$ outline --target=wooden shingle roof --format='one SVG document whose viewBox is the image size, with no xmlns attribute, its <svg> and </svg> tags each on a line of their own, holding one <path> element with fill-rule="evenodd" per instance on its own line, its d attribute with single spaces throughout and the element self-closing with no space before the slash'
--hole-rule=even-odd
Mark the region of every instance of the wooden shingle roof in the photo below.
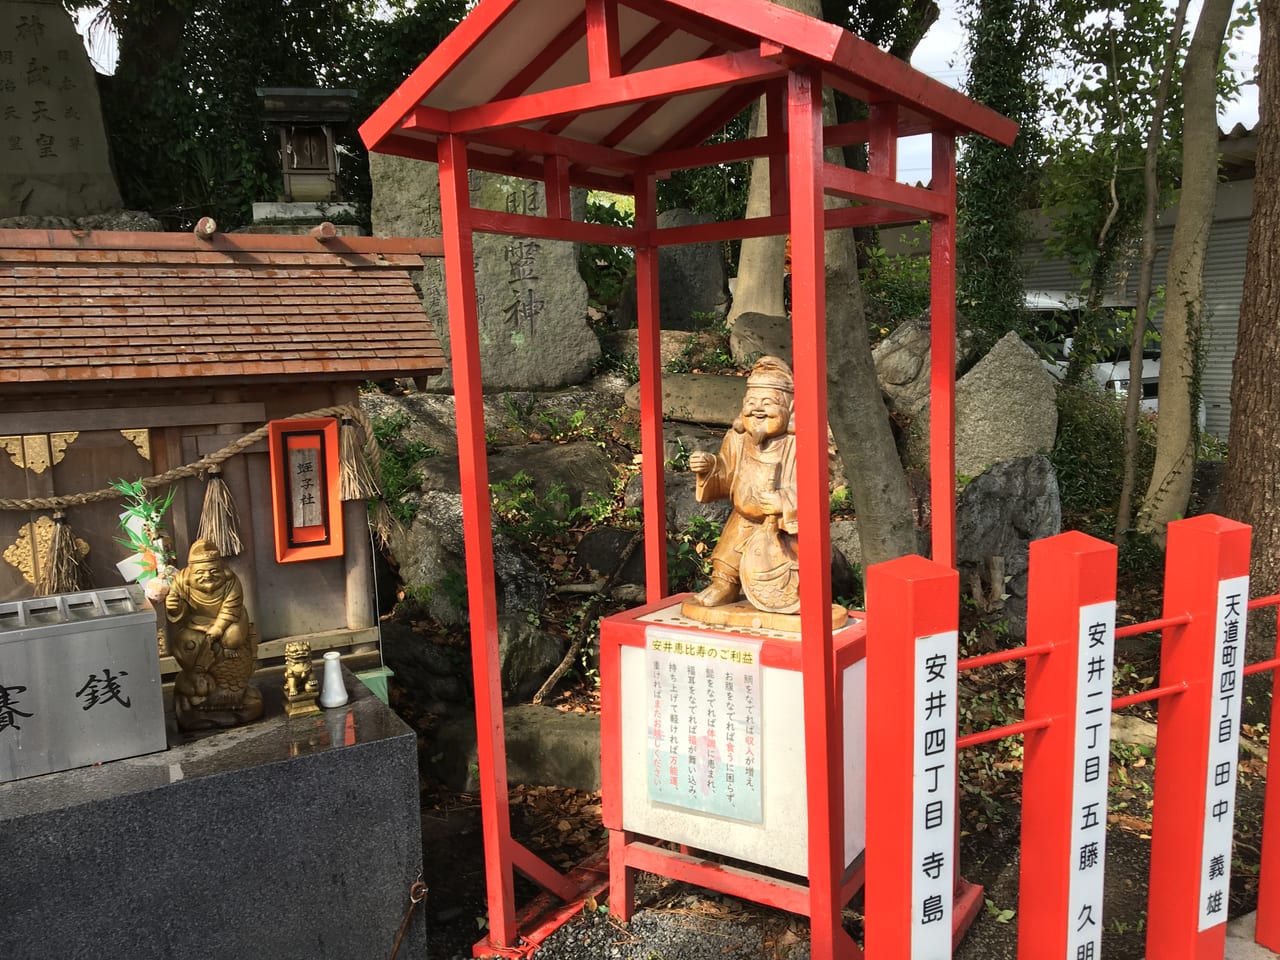
<svg viewBox="0 0 1280 960">
<path fill-rule="evenodd" d="M 189 234 L 127 234 L 0 230 L 0 388 L 112 380 L 163 382 L 213 378 L 293 378 L 359 380 L 438 373 L 445 365 L 442 349 L 412 282 L 412 272 L 422 269 L 422 255 L 438 255 L 439 242 L 369 239 L 218 235 L 206 241 Z"/>
</svg>

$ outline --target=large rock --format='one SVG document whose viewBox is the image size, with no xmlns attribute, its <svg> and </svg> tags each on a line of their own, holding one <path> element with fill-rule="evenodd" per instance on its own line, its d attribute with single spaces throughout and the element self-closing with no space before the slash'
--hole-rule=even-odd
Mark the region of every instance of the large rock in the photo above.
<svg viewBox="0 0 1280 960">
<path fill-rule="evenodd" d="M 701 329 L 723 318 L 728 308 L 727 271 L 722 248 L 718 242 L 685 244 L 662 247 L 659 254 L 659 297 L 660 325 L 666 330 L 689 331 Z M 713 222 L 713 217 L 673 208 L 658 215 L 657 228 L 693 226 Z M 615 312 L 615 322 L 622 328 L 634 328 L 637 324 L 635 284 L 633 280 L 625 286 L 623 297 Z"/>
<path fill-rule="evenodd" d="M 686 471 L 664 471 L 665 506 L 669 531 L 678 531 L 688 527 L 693 517 L 702 518 L 718 527 L 727 522 L 732 506 L 727 499 L 702 503 L 697 501 L 695 492 L 696 480 L 692 472 Z M 643 510 L 643 489 L 641 475 L 635 475 L 629 481 L 624 492 L 624 503 L 627 508 Z"/>
<path fill-rule="evenodd" d="M 576 245 L 568 242 L 479 234 L 474 237 L 476 290 L 483 389 L 487 390 L 552 389 L 586 380 L 600 356 L 599 342 L 587 321 L 587 289 L 578 272 Z M 370 172 L 373 185 L 372 220 L 375 235 L 433 237 L 442 235 L 437 164 L 371 153 Z M 545 208 L 544 186 L 515 178 L 474 172 L 471 177 L 471 203 L 478 208 L 537 215 Z M 443 259 L 428 259 L 423 279 L 424 304 L 444 346 L 449 352 L 448 305 L 445 289 Z M 434 379 L 433 386 L 448 386 L 449 376 Z"/>
<path fill-rule="evenodd" d="M 0 229 L 101 231 L 160 232 L 164 229 L 160 221 L 144 212 L 123 210 L 116 210 L 111 212 L 78 216 L 25 215 L 0 218 Z"/>
<path fill-rule="evenodd" d="M 930 334 L 926 326 L 918 322 L 909 321 L 899 324 L 891 335 L 876 345 L 872 353 L 878 381 L 891 409 L 911 417 L 919 415 L 929 404 L 931 355 Z"/>
<path fill-rule="evenodd" d="M 1052 465 L 1045 456 L 1030 456 L 997 463 L 966 485 L 957 500 L 956 515 L 957 559 L 963 589 L 992 611 L 1002 609 L 1012 637 L 1025 637 L 1028 558 L 1030 542 L 1060 533 L 1062 522 L 1059 486 Z M 993 574 L 1004 582 L 992 582 Z"/>
<path fill-rule="evenodd" d="M 536 786 L 551 785 L 584 791 L 595 791 L 600 789 L 599 715 L 567 713 L 550 707 L 525 704 L 506 708 L 503 713 L 508 783 Z M 474 792 L 480 789 L 475 720 L 469 716 L 450 719 L 435 731 L 432 750 L 423 756 L 425 772 L 454 790 Z"/>
<path fill-rule="evenodd" d="M 0 218 L 31 216 L 79 217 L 118 209 L 123 205 L 111 168 L 94 71 L 70 17 L 58 0 L 10 0 L 0 5 L 0 108 L 3 113 L 3 141 L 0 145 Z"/>
<path fill-rule="evenodd" d="M 662 401 L 664 418 L 703 424 L 730 425 L 741 410 L 743 397 L 746 390 L 745 377 L 690 373 L 686 374 L 666 374 L 662 380 Z M 631 409 L 640 409 L 639 383 L 628 388 L 625 399 Z"/>
<path fill-rule="evenodd" d="M 786 317 L 746 311 L 736 319 L 730 337 L 731 353 L 738 362 L 746 363 L 753 357 L 763 355 L 776 356 L 792 364 L 792 332 L 791 321 Z"/>
<path fill-rule="evenodd" d="M 414 497 L 418 508 L 413 522 L 406 530 L 393 532 L 390 547 L 407 595 L 419 601 L 433 619 L 444 625 L 464 626 L 468 621 L 461 497 L 456 494 L 430 490 Z M 495 530 L 493 538 L 494 585 L 496 595 L 502 684 L 505 696 L 522 697 L 534 693 L 563 656 L 564 641 L 540 630 L 538 623 L 548 590 L 539 570 L 508 537 Z"/>
<path fill-rule="evenodd" d="M 585 385 L 552 392 L 517 391 L 484 396 L 483 403 L 486 437 L 490 442 L 516 445 L 594 429 L 617 427 L 627 385 L 620 377 L 604 375 Z M 410 393 L 397 395 L 372 390 L 361 393 L 363 411 L 373 422 L 386 421 L 399 425 L 404 441 L 416 441 L 444 456 L 455 456 L 458 444 L 454 396 L 447 393 Z"/>
<path fill-rule="evenodd" d="M 961 476 L 976 477 L 994 463 L 1051 452 L 1057 427 L 1056 382 L 1044 367 L 1035 352 L 1014 333 L 1008 333 L 958 382 L 956 389 L 956 473 Z M 913 424 L 909 444 L 912 463 L 922 467 L 928 463 L 928 436 L 929 410 L 927 406 Z"/>
</svg>

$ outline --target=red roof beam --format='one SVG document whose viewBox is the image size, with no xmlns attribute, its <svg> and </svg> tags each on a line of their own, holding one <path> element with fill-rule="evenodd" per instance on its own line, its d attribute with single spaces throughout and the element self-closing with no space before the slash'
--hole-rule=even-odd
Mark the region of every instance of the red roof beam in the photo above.
<svg viewBox="0 0 1280 960">
<path fill-rule="evenodd" d="M 661 22 L 651 30 L 622 56 L 622 73 L 628 73 L 637 66 L 675 32 L 675 26 Z M 560 133 L 577 118 L 571 115 L 554 118 L 541 129 L 548 133 Z"/>
<path fill-rule="evenodd" d="M 676 170 L 692 169 L 726 163 L 740 162 L 786 152 L 786 135 L 779 134 L 693 147 L 654 154 L 644 160 L 647 171 L 662 176 Z"/>
<path fill-rule="evenodd" d="M 471 11 L 461 22 L 410 75 L 366 120 L 359 128 L 359 133 L 367 148 L 373 148 L 396 127 L 402 118 L 439 83 L 453 66 L 478 45 L 520 0 L 488 0 Z"/>
<path fill-rule="evenodd" d="M 633 174 L 642 159 L 635 154 L 522 127 L 506 127 L 479 131 L 466 135 L 467 142 L 507 148 L 523 157 L 530 155 L 559 156 L 569 157 L 579 165 Z M 408 131 L 420 130 L 415 115 L 411 114 L 404 125 Z"/>
<path fill-rule="evenodd" d="M 641 72 L 457 110 L 450 114 L 452 132 L 469 134 L 477 131 L 521 124 L 540 119 L 612 108 L 628 104 L 722 87 L 752 84 L 785 75 L 786 66 L 762 59 L 755 51 L 745 51 L 690 62 L 655 68 Z"/>
<path fill-rule="evenodd" d="M 610 146 L 616 146 L 622 142 L 674 98 L 670 97 L 649 101 L 638 108 L 625 120 L 616 126 L 602 138 L 601 143 Z M 697 59 L 703 59 L 720 54 L 719 48 L 713 45 L 704 50 Z"/>
<path fill-rule="evenodd" d="M 698 146 L 722 128 L 764 92 L 765 86 L 761 84 L 752 84 L 748 86 L 733 88 L 719 98 L 715 104 L 703 111 L 699 119 L 672 137 L 652 154 L 657 155 L 670 151 Z"/>
<path fill-rule="evenodd" d="M 586 0 L 586 29 L 588 45 L 589 76 L 592 81 L 600 81 L 619 76 L 623 73 L 619 37 L 617 0 Z"/>
<path fill-rule="evenodd" d="M 824 128 L 824 148 L 843 147 L 869 143 L 871 126 L 868 121 L 853 122 L 828 126 Z M 906 120 L 900 114 L 897 134 L 899 138 L 931 133 L 931 126 L 921 120 Z"/>
<path fill-rule="evenodd" d="M 643 238 L 632 228 L 582 222 L 472 208 L 469 214 L 474 231 L 496 234 L 616 246 L 636 246 Z"/>
<path fill-rule="evenodd" d="M 906 63 L 851 34 L 845 34 L 834 66 L 858 78 L 851 87 L 835 81 L 832 86 L 844 89 L 866 101 L 895 101 L 902 108 L 931 121 L 933 128 L 976 133 L 1007 146 L 1012 144 L 1019 130 L 1016 122 L 970 99 L 963 94 L 916 70 Z M 867 74 L 876 77 L 874 81 L 867 79 Z"/>
<path fill-rule="evenodd" d="M 718 44 L 727 49 L 757 49 L 759 39 L 741 27 L 736 16 L 729 18 L 726 24 L 713 24 L 701 16 L 698 3 L 688 4 L 688 10 L 672 6 L 660 0 L 620 0 L 624 5 L 662 23 L 667 23 L 682 31 Z"/>
<path fill-rule="evenodd" d="M 468 152 L 469 165 L 472 169 L 518 177 L 539 182 L 546 182 L 546 168 L 542 160 L 527 159 L 517 155 L 502 156 L 474 150 Z M 594 172 L 571 165 L 568 169 L 569 185 L 629 195 L 633 189 L 633 178 L 625 176 L 618 177 Z"/>
<path fill-rule="evenodd" d="M 648 241 L 660 247 L 782 235 L 790 231 L 790 217 L 785 209 L 780 213 L 762 217 L 659 229 L 650 232 Z M 863 205 L 865 206 L 831 208 L 824 211 L 824 229 L 829 230 L 862 226 L 910 224 L 920 220 L 919 216 L 904 215 L 902 210 L 882 205 Z"/>
<path fill-rule="evenodd" d="M 587 27 L 586 14 L 578 16 L 569 24 L 541 51 L 506 84 L 498 92 L 492 100 L 505 100 L 522 95 L 576 44 L 581 40 L 586 33 Z"/>
<path fill-rule="evenodd" d="M 675 27 L 669 24 L 659 23 L 621 56 L 621 73 L 628 73 L 653 52 L 675 32 Z M 549 134 L 559 134 L 577 118 L 572 115 L 566 115 L 551 120 L 542 127 L 542 132 Z M 579 27 L 579 33 L 575 40 L 580 39 L 585 28 L 585 20 L 574 21 Z M 622 141 L 606 139 L 602 141 L 604 146 L 613 146 Z M 493 99 L 504 99 L 501 95 Z M 513 85 L 509 84 L 504 93 Z"/>
<path fill-rule="evenodd" d="M 824 83 L 849 91 L 866 101 L 894 100 L 910 110 L 939 121 L 938 126 L 957 128 L 961 132 L 975 132 L 1009 146 L 1017 134 L 1017 124 L 920 72 L 890 54 L 832 24 L 815 24 L 813 18 L 763 0 L 663 0 L 663 5 L 733 23 L 757 37 L 832 67 L 824 76 Z"/>
<path fill-rule="evenodd" d="M 562 156 L 546 156 L 543 161 L 546 205 L 546 218 L 567 221 L 572 221 L 572 214 L 570 192 L 570 165 L 568 159 Z"/>
<path fill-rule="evenodd" d="M 790 208 L 790 191 L 789 187 L 790 165 L 787 151 L 771 153 L 768 166 L 770 211 L 777 215 Z M 765 131 L 781 138 L 787 138 L 787 87 L 775 82 L 765 94 Z M 761 44 L 762 55 L 766 54 L 765 45 Z"/>
<path fill-rule="evenodd" d="M 877 176 L 825 162 L 823 169 L 824 192 L 856 200 L 868 200 L 875 201 L 884 206 L 903 210 L 923 218 L 947 215 L 952 212 L 951 197 L 922 188 L 907 186 L 883 176 Z"/>
</svg>

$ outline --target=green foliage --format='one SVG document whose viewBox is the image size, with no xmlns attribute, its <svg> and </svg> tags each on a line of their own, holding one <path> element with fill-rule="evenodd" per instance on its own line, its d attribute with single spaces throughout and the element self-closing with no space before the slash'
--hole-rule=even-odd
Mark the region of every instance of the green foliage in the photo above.
<svg viewBox="0 0 1280 960">
<path fill-rule="evenodd" d="M 742 365 L 734 358 L 730 345 L 730 332 L 724 317 L 714 314 L 698 314 L 694 318 L 701 330 L 697 335 L 690 337 L 679 355 L 671 359 L 666 365 L 666 371 L 672 373 L 722 373 L 738 371 Z M 755 358 L 743 358 L 748 365 Z"/>
<path fill-rule="evenodd" d="M 854 508 L 851 490 L 848 486 L 841 486 L 830 492 L 829 505 L 831 517 L 850 516 L 854 515 Z"/>
<path fill-rule="evenodd" d="M 1091 382 L 1074 386 L 1064 386 L 1058 392 L 1058 431 L 1051 457 L 1058 480 L 1064 515 L 1079 519 L 1079 527 L 1110 539 L 1114 512 L 1123 480 L 1124 404 L 1113 394 L 1108 394 Z M 1145 489 L 1154 461 L 1154 420 L 1144 417 L 1139 424 L 1139 448 L 1137 466 L 1137 489 Z"/>
<path fill-rule="evenodd" d="M 1038 123 L 1041 111 L 1040 72 L 1046 64 L 1054 26 L 1051 7 L 1011 0 L 970 0 L 967 21 L 971 65 L 967 94 L 1018 122 L 1021 128 L 1012 149 L 981 138 L 972 138 L 960 155 L 957 166 L 960 185 L 957 203 L 958 306 L 982 341 L 992 343 L 1009 330 L 1023 332 L 1026 324 L 1020 259 L 1028 228 L 1019 214 L 1033 204 L 1037 160 L 1041 151 Z"/>
<path fill-rule="evenodd" d="M 280 192 L 278 145 L 262 118 L 257 89 L 261 87 L 357 88 L 356 117 L 366 116 L 451 28 L 465 9 L 465 0 L 427 0 L 406 11 L 403 1 L 390 5 L 399 18 L 375 20 L 379 5 L 369 0 L 339 0 L 323 4 L 285 0 L 107 0 L 97 18 L 97 30 L 113 31 L 118 38 L 119 59 L 115 76 L 101 91 L 112 154 L 126 205 L 153 213 L 170 229 L 189 228 L 200 216 L 212 216 L 225 231 L 248 223 L 254 201 L 274 200 Z M 368 203 L 368 185 L 364 162 L 344 164 L 349 198 Z M 362 160 L 365 153 L 352 129 L 340 137 L 342 146 Z M 64 0 L 69 10 L 97 9 L 100 4 L 86 0 Z"/>
<path fill-rule="evenodd" d="M 631 248 L 598 244 L 581 244 L 579 248 L 579 272 L 587 286 L 591 301 L 602 308 L 612 308 L 618 304 L 629 284 L 633 283 L 634 255 Z M 634 198 L 592 193 L 587 199 L 586 222 L 611 226 L 630 227 L 634 225 Z"/>
<path fill-rule="evenodd" d="M 1071 17 L 1063 34 L 1064 57 L 1072 67 L 1062 74 L 1066 79 L 1046 91 L 1053 123 L 1049 135 L 1054 157 L 1041 176 L 1041 206 L 1053 226 L 1045 251 L 1068 262 L 1080 280 L 1083 298 L 1098 303 L 1121 264 L 1138 255 L 1141 221 L 1145 204 L 1144 166 L 1147 140 L 1155 110 L 1168 41 L 1174 27 L 1172 12 L 1159 0 L 1140 0 L 1120 8 L 1101 8 L 1092 17 Z M 1179 71 L 1173 70 L 1163 113 L 1164 130 L 1156 157 L 1157 208 L 1171 201 L 1176 174 L 1181 113 Z M 1093 311 L 1085 311 L 1075 338 L 1086 354 L 1094 345 L 1100 319 Z M 1072 377 L 1079 377 L 1083 361 L 1072 364 Z"/>
<path fill-rule="evenodd" d="M 393 415 L 375 418 L 372 424 L 375 439 L 381 451 L 380 487 L 382 491 L 382 498 L 393 517 L 403 525 L 412 524 L 418 506 L 409 495 L 421 488 L 423 476 L 419 467 L 423 460 L 436 455 L 438 451 L 424 442 L 405 437 L 404 432 L 409 422 L 408 414 L 400 412 Z"/>
<path fill-rule="evenodd" d="M 929 226 L 922 222 L 914 226 L 909 237 L 904 236 L 906 251 L 890 255 L 884 248 L 877 245 L 865 248 L 866 264 L 862 272 L 862 280 L 869 307 L 878 306 L 879 310 L 868 310 L 872 343 L 885 336 L 901 322 L 921 317 L 930 307 L 930 258 L 924 241 Z"/>
<path fill-rule="evenodd" d="M 525 545 L 531 546 L 542 540 L 549 540 L 563 534 L 567 528 L 570 513 L 569 497 L 564 484 L 557 482 L 540 495 L 536 489 L 533 478 L 524 471 L 520 471 L 507 480 L 490 483 L 491 504 L 496 518 L 503 530 Z"/>
<path fill-rule="evenodd" d="M 1010 923 L 1016 915 L 1016 910 L 1009 908 L 1000 908 L 990 897 L 984 900 L 986 914 L 992 918 L 996 923 L 1006 924 Z"/>
<path fill-rule="evenodd" d="M 670 558 L 668 573 L 672 592 L 681 592 L 694 589 L 699 589 L 709 581 L 711 569 L 711 556 L 721 534 L 721 525 L 699 515 L 695 515 L 673 536 L 674 552 Z"/>
<path fill-rule="evenodd" d="M 164 496 L 157 499 L 151 498 L 142 480 L 128 481 L 122 479 L 111 482 L 110 486 L 123 496 L 123 512 L 120 525 L 125 537 L 116 539 L 118 543 L 140 555 L 144 573 L 138 579 L 143 582 L 154 577 L 169 579 L 176 571 L 175 562 L 166 532 L 163 527 L 163 517 L 171 505 L 175 492 L 173 487 L 169 487 Z"/>
<path fill-rule="evenodd" d="M 680 208 L 708 215 L 718 221 L 737 220 L 745 217 L 750 180 L 751 165 L 746 161 L 712 166 L 677 170 L 657 181 L 657 204 L 659 212 Z M 745 139 L 749 132 L 751 109 L 746 109 L 704 142 L 714 144 Z M 728 245 L 726 258 L 731 265 L 736 264 L 740 241 L 732 241 Z"/>
</svg>

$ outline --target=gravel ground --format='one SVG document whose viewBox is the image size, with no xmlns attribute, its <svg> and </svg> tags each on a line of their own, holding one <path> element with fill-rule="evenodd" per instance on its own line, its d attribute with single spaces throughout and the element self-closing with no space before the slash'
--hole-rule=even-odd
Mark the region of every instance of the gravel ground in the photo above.
<svg viewBox="0 0 1280 960">
<path fill-rule="evenodd" d="M 787 949 L 770 943 L 771 937 L 768 928 L 736 921 L 661 910 L 645 910 L 637 913 L 625 928 L 601 914 L 586 915 L 556 932 L 535 956 L 547 960 L 758 960 L 762 957 L 784 956 L 789 960 L 809 960 L 808 942 L 796 942 Z"/>
</svg>

